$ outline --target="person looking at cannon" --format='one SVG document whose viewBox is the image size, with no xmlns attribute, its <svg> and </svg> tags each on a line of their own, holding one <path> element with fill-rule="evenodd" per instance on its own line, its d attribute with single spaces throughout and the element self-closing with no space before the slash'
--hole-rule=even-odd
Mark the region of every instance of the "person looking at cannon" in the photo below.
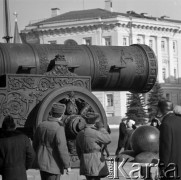
<svg viewBox="0 0 181 180">
<path fill-rule="evenodd" d="M 100 178 L 106 177 L 109 173 L 105 158 L 102 154 L 101 149 L 102 151 L 102 145 L 110 144 L 111 140 L 111 139 L 109 134 L 104 127 L 102 127 L 98 130 L 95 126 L 96 121 L 98 120 L 100 115 L 98 113 L 88 112 L 87 113 L 84 117 L 87 123 L 86 127 L 78 133 L 77 137 L 76 138 L 76 147 L 78 156 L 80 160 L 80 175 L 85 175 L 87 180 L 100 180 Z"/>
<path fill-rule="evenodd" d="M 4 118 L 2 125 L 2 128 L 0 134 L 0 174 L 2 175 L 2 179 L 5 180 L 27 180 L 27 176 L 26 171 L 27 169 L 31 168 L 34 158 L 34 153 L 33 148 L 28 137 L 17 130 L 16 129 L 16 124 L 12 116 L 9 115 Z"/>
<path fill-rule="evenodd" d="M 135 122 L 134 120 L 130 119 L 127 121 L 127 140 L 125 144 L 125 150 L 132 150 L 131 145 L 131 136 L 135 129 L 136 129 Z"/>
<path fill-rule="evenodd" d="M 124 151 L 125 150 L 125 146 L 128 138 L 127 128 L 126 123 L 127 125 L 127 118 L 122 118 L 122 120 L 119 126 L 119 134 L 118 145 L 115 155 L 118 155 L 119 153 Z"/>
<path fill-rule="evenodd" d="M 160 127 L 160 135 L 159 146 L 160 170 L 161 174 L 160 175 L 162 179 L 176 179 L 181 176 L 181 125 L 181 118 L 180 113 L 178 113 L 179 108 L 174 110 L 177 113 L 173 113 L 173 104 L 172 102 L 166 100 L 162 100 L 158 102 L 158 112 L 161 116 L 162 117 L 162 121 Z"/>
<path fill-rule="evenodd" d="M 40 170 L 41 179 L 44 180 L 60 180 L 60 176 L 64 173 L 64 169 L 66 169 L 66 173 L 69 174 L 71 170 L 70 165 L 70 159 L 68 151 L 67 145 L 64 128 L 62 120 L 66 107 L 64 104 L 58 103 L 53 103 L 50 115 L 47 121 L 43 121 L 37 128 L 35 132 L 33 144 L 36 154 L 36 164 L 37 166 Z"/>
<path fill-rule="evenodd" d="M 103 145 L 102 150 L 101 150 L 103 155 L 105 155 L 104 152 L 106 152 L 106 156 L 109 157 L 110 155 L 109 151 L 107 147 L 107 143 L 106 145 Z M 104 126 L 104 125 L 100 120 L 95 123 L 95 127 L 99 130 L 100 130 L 105 127 Z M 108 124 L 107 125 L 107 129 L 106 129 L 109 134 L 111 134 L 111 130 Z"/>
</svg>

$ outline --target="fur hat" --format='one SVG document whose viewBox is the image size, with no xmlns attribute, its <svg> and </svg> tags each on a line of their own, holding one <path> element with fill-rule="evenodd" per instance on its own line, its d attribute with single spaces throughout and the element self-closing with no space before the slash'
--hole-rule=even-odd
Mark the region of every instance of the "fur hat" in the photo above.
<svg viewBox="0 0 181 180">
<path fill-rule="evenodd" d="M 99 117 L 100 116 L 99 113 L 88 112 L 84 117 L 87 123 L 90 124 L 95 124 L 96 121 Z"/>
<path fill-rule="evenodd" d="M 174 108 L 173 112 L 177 115 L 181 115 L 181 106 L 178 105 L 177 104 Z"/>
<path fill-rule="evenodd" d="M 65 112 L 66 106 L 64 104 L 58 103 L 53 103 L 51 112 L 55 114 L 63 114 Z"/>
</svg>

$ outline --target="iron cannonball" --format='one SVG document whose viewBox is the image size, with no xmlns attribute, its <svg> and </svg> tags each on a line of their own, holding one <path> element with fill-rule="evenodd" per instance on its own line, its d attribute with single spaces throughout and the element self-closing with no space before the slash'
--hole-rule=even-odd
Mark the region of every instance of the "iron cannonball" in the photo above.
<svg viewBox="0 0 181 180">
<path fill-rule="evenodd" d="M 136 129 L 133 133 L 131 137 L 131 146 L 133 150 L 134 150 L 136 154 L 143 152 L 153 152 L 157 153 L 159 150 L 159 130 L 156 128 L 152 126 L 148 126 L 144 125 L 146 126 L 141 126 Z"/>
</svg>

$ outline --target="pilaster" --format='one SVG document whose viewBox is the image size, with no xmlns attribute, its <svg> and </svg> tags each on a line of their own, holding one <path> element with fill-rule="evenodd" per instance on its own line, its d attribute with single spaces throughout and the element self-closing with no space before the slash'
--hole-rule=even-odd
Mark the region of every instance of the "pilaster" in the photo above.
<svg viewBox="0 0 181 180">
<path fill-rule="evenodd" d="M 158 36 L 156 38 L 156 48 L 157 50 L 156 49 L 157 53 L 158 69 L 158 74 L 157 78 L 160 83 L 161 83 L 165 82 L 163 80 L 162 70 L 163 72 L 162 68 L 163 69 L 162 59 L 162 55 L 161 51 L 162 53 L 161 48 L 161 38 L 162 37 Z"/>
<path fill-rule="evenodd" d="M 169 58 L 169 72 L 170 80 L 172 80 L 174 76 L 174 65 L 173 50 L 173 39 L 171 38 L 168 39 L 168 44 Z"/>
</svg>

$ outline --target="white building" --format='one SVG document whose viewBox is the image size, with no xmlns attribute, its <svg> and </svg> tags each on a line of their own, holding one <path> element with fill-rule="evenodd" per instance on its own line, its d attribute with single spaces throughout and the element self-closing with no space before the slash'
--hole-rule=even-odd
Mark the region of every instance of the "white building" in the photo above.
<svg viewBox="0 0 181 180">
<path fill-rule="evenodd" d="M 164 90 L 164 94 L 166 98 L 172 101 L 176 104 L 181 104 L 181 80 L 180 82 L 181 74 L 181 21 L 176 20 L 172 20 L 164 16 L 159 18 L 147 16 L 144 13 L 138 14 L 132 11 L 126 13 L 112 12 L 112 4 L 111 0 L 105 0 L 105 9 L 93 9 L 77 11 L 71 11 L 60 15 L 60 11 L 57 7 L 52 9 L 52 17 L 38 22 L 27 25 L 21 34 L 25 42 L 34 43 L 48 44 L 46 43 L 57 44 L 72 43 L 92 45 L 119 46 L 127 46 L 138 43 L 149 45 L 154 51 L 158 60 L 158 81 L 161 83 Z M 126 96 L 127 92 L 94 92 L 101 102 L 108 116 L 124 116 L 126 111 Z"/>
</svg>

